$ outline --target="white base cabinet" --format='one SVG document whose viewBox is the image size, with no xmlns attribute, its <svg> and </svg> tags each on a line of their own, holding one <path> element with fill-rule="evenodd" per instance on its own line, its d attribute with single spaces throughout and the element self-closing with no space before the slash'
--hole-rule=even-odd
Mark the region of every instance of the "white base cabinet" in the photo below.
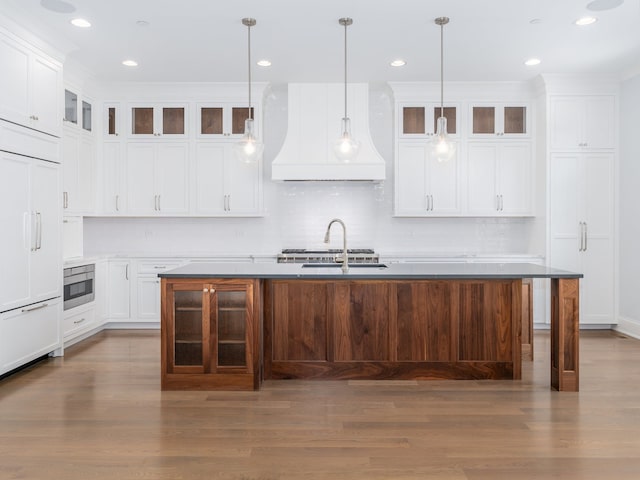
<svg viewBox="0 0 640 480">
<path fill-rule="evenodd" d="M 107 305 L 107 319 L 111 321 L 114 320 L 119 321 L 130 319 L 130 311 L 131 283 L 130 279 L 131 273 L 131 269 L 129 260 L 110 260 L 108 266 Z"/>
<path fill-rule="evenodd" d="M 52 352 L 60 347 L 60 320 L 61 300 L 57 298 L 6 312 L 0 314 L 0 375 L 6 373 L 27 363 Z"/>
<path fill-rule="evenodd" d="M 581 280 L 580 303 L 580 320 L 582 324 L 614 324 L 615 247 L 614 236 L 614 153 L 555 153 L 550 156 L 549 193 L 549 264 L 554 267 L 583 273 L 585 277 Z"/>
<path fill-rule="evenodd" d="M 62 330 L 63 342 L 66 343 L 91 330 L 99 326 L 98 320 L 96 316 L 95 308 L 93 303 L 74 308 L 68 311 L 63 313 Z"/>
<path fill-rule="evenodd" d="M 135 286 L 136 290 L 135 299 L 135 311 L 132 320 L 136 322 L 160 322 L 160 280 L 158 273 L 177 267 L 182 263 L 177 261 L 155 260 L 138 260 L 137 262 Z"/>
</svg>

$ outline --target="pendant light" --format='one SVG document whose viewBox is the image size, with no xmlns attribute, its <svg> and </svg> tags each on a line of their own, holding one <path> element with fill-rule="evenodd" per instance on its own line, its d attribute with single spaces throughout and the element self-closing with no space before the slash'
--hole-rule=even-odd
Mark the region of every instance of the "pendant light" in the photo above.
<svg viewBox="0 0 640 480">
<path fill-rule="evenodd" d="M 237 158 L 247 163 L 254 163 L 260 160 L 264 149 L 264 144 L 255 137 L 253 113 L 251 101 L 251 27 L 256 25 L 256 20 L 252 18 L 242 18 L 242 24 L 247 26 L 248 38 L 248 117 L 245 121 L 244 135 L 240 141 L 234 145 L 234 150 L 236 154 Z"/>
<path fill-rule="evenodd" d="M 341 123 L 341 134 L 334 144 L 334 152 L 338 159 L 346 163 L 356 158 L 360 147 L 360 142 L 354 139 L 351 134 L 350 120 L 347 114 L 347 27 L 353 23 L 352 18 L 340 18 L 338 21 L 340 25 L 344 26 L 344 116 Z"/>
<path fill-rule="evenodd" d="M 445 162 L 451 160 L 455 154 L 455 144 L 449 137 L 447 131 L 447 120 L 444 115 L 443 93 L 444 89 L 444 85 L 443 74 L 444 70 L 443 65 L 443 26 L 449 23 L 449 17 L 439 17 L 435 19 L 435 24 L 440 26 L 440 44 L 441 48 L 440 51 L 441 55 L 440 70 L 441 82 L 440 115 L 437 121 L 436 132 L 431 141 L 431 147 L 432 155 L 440 162 Z"/>
</svg>

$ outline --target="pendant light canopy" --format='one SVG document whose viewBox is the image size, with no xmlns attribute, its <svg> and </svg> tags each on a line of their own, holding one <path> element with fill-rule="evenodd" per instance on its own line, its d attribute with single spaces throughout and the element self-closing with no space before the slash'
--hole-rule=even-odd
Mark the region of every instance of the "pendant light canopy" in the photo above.
<svg viewBox="0 0 640 480">
<path fill-rule="evenodd" d="M 435 19 L 435 24 L 440 26 L 441 32 L 440 39 L 441 47 L 440 51 L 441 55 L 440 69 L 441 83 L 440 115 L 437 121 L 436 132 L 431 141 L 431 147 L 432 155 L 440 162 L 450 161 L 455 155 L 455 144 L 449 137 L 447 130 L 447 120 L 444 116 L 444 111 L 443 96 L 444 86 L 443 74 L 444 70 L 443 65 L 443 26 L 449 23 L 449 17 L 439 17 Z"/>
<path fill-rule="evenodd" d="M 341 134 L 334 144 L 334 153 L 338 159 L 344 162 L 348 162 L 356 158 L 360 147 L 360 142 L 354 139 L 351 134 L 350 120 L 347 114 L 347 27 L 353 23 L 352 18 L 340 18 L 338 21 L 340 25 L 344 26 L 344 116 L 341 125 Z"/>
<path fill-rule="evenodd" d="M 264 144 L 257 139 L 255 135 L 253 113 L 251 101 L 251 27 L 256 25 L 256 20 L 252 18 L 242 18 L 242 24 L 247 26 L 248 36 L 248 117 L 245 121 L 245 127 L 244 134 L 241 140 L 233 146 L 236 154 L 237 158 L 247 163 L 255 163 L 261 159 L 264 148 Z"/>
</svg>

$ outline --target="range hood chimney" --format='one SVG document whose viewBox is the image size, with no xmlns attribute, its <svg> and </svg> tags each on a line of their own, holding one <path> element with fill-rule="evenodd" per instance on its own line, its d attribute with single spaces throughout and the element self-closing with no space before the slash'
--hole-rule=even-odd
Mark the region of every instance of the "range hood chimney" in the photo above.
<svg viewBox="0 0 640 480">
<path fill-rule="evenodd" d="M 301 83 L 288 85 L 288 127 L 284 145 L 272 163 L 272 179 L 280 181 L 358 180 L 380 181 L 385 179 L 385 161 L 374 147 L 369 130 L 368 84 L 348 84 L 348 92 L 352 134 L 361 144 L 360 151 L 355 159 L 348 163 L 338 160 L 333 151 L 333 144 L 341 133 L 341 121 L 344 114 L 344 84 L 333 83 L 329 84 Z"/>
</svg>

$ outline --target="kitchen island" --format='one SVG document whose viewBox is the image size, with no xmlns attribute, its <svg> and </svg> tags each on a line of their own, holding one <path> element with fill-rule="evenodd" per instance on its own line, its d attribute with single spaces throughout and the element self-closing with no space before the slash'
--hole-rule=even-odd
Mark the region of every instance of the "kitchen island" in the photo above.
<svg viewBox="0 0 640 480">
<path fill-rule="evenodd" d="M 551 279 L 551 387 L 559 390 L 577 391 L 579 387 L 578 365 L 579 313 L 578 306 L 579 274 L 531 264 L 461 263 L 395 263 L 386 265 L 352 265 L 346 274 L 337 266 L 286 264 L 229 264 L 195 263 L 160 274 L 162 281 L 162 388 L 167 389 L 257 389 L 263 379 L 284 378 L 371 379 L 521 379 L 521 353 L 522 279 L 545 278 Z"/>
</svg>

